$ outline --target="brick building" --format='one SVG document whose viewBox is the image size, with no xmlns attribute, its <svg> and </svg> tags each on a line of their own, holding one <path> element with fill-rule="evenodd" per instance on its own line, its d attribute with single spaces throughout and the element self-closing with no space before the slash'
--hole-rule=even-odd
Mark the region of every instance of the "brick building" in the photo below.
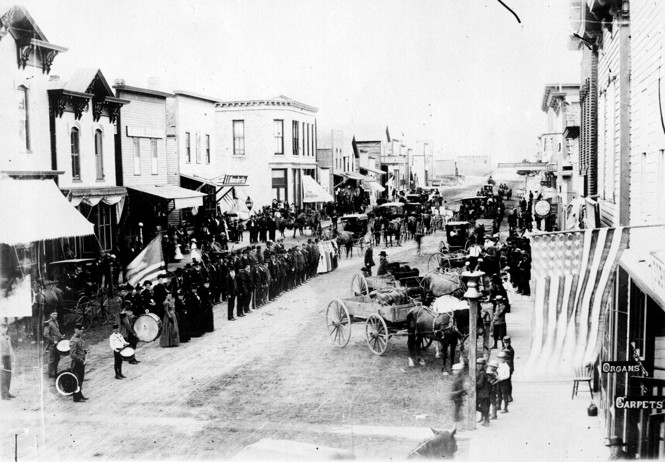
<svg viewBox="0 0 665 462">
<path fill-rule="evenodd" d="M 317 175 L 316 150 L 317 143 L 316 116 L 318 109 L 283 96 L 274 99 L 220 102 L 216 106 L 216 122 L 217 146 L 221 162 L 231 171 L 247 176 L 247 193 L 253 201 L 255 208 L 270 205 L 274 199 L 302 206 L 302 175 L 308 175 L 315 179 Z"/>
</svg>

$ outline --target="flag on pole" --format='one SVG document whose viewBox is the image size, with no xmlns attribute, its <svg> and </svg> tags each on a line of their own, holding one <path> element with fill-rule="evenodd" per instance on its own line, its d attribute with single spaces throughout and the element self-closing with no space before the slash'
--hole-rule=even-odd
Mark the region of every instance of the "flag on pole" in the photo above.
<svg viewBox="0 0 665 462">
<path fill-rule="evenodd" d="M 603 316 L 610 300 L 617 265 L 623 251 L 627 246 L 630 228 L 597 228 L 588 230 L 536 235 L 531 237 L 532 279 L 535 283 L 534 299 L 535 303 L 532 324 L 532 342 L 526 372 L 536 375 L 561 374 L 572 373 L 575 368 L 595 362 L 600 350 Z"/>
<path fill-rule="evenodd" d="M 140 284 L 147 280 L 154 281 L 159 273 L 164 272 L 165 266 L 162 249 L 162 237 L 159 233 L 148 245 L 126 268 L 126 278 L 128 283 L 132 285 Z"/>
<path fill-rule="evenodd" d="M 390 144 L 391 140 L 391 136 L 390 135 L 388 126 L 386 126 L 386 132 L 387 140 Z"/>
<path fill-rule="evenodd" d="M 352 141 L 352 146 L 354 154 L 355 159 L 359 159 L 359 152 L 355 137 L 354 135 Z"/>
</svg>

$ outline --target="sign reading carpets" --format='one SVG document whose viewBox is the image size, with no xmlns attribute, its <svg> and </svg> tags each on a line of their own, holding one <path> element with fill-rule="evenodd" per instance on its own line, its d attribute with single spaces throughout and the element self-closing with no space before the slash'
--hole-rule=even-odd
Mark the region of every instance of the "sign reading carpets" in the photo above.
<svg viewBox="0 0 665 462">
<path fill-rule="evenodd" d="M 610 297 L 618 260 L 628 241 L 628 228 L 599 228 L 589 230 L 536 235 L 531 238 L 532 258 L 532 279 L 535 283 L 535 299 L 530 356 L 527 365 L 529 372 L 539 375 L 570 373 L 577 367 L 595 362 L 600 349 L 600 333 L 602 315 Z"/>
<path fill-rule="evenodd" d="M 164 271 L 165 266 L 162 249 L 162 237 L 159 233 L 148 245 L 126 268 L 126 278 L 128 283 L 132 285 L 140 284 L 148 280 L 152 281 L 156 279 L 158 274 Z"/>
</svg>

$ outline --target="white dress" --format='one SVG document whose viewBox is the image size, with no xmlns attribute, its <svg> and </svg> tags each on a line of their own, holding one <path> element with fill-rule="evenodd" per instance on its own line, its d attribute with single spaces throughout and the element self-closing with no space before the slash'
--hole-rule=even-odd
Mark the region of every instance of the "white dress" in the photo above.
<svg viewBox="0 0 665 462">
<path fill-rule="evenodd" d="M 183 255 L 180 249 L 181 245 L 176 243 L 175 248 L 174 261 L 179 261 L 183 259 Z"/>
<path fill-rule="evenodd" d="M 192 260 L 196 259 L 197 261 L 201 261 L 201 255 L 199 251 L 195 242 L 190 243 L 190 253 Z"/>
</svg>

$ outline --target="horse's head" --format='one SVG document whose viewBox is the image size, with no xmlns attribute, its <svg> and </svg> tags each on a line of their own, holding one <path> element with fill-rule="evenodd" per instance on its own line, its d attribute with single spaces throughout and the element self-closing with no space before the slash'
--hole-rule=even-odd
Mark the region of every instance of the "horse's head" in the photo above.
<svg viewBox="0 0 665 462">
<path fill-rule="evenodd" d="M 434 436 L 424 441 L 415 449 L 409 454 L 408 458 L 434 458 L 438 459 L 445 458 L 452 458 L 457 450 L 458 449 L 455 437 L 456 429 L 451 430 L 443 430 L 431 428 Z"/>
</svg>

